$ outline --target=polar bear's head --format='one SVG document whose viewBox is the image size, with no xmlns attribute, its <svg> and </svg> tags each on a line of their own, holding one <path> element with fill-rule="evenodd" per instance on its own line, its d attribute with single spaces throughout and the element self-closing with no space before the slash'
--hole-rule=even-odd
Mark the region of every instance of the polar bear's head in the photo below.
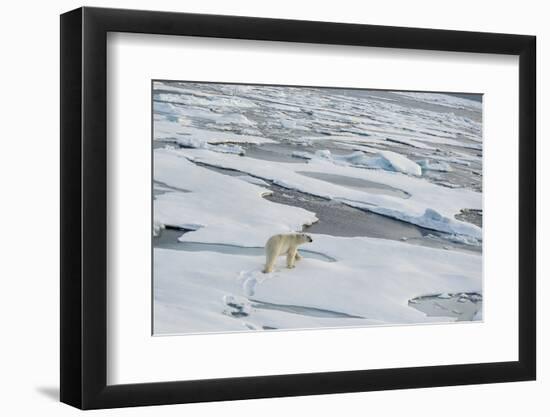
<svg viewBox="0 0 550 417">
<path fill-rule="evenodd" d="M 305 243 L 311 242 L 313 241 L 311 237 L 308 235 L 303 233 L 299 233 L 297 237 L 300 244 Z"/>
</svg>

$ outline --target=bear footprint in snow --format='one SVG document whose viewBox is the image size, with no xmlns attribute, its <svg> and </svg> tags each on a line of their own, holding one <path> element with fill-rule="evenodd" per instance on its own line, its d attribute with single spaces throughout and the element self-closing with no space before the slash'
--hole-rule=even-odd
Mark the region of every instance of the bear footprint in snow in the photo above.
<svg viewBox="0 0 550 417">
<path fill-rule="evenodd" d="M 245 299 L 241 297 L 237 297 L 232 295 L 226 295 L 223 297 L 223 301 L 227 308 L 223 313 L 229 316 L 238 318 L 245 317 L 249 316 L 251 309 L 250 303 Z"/>
<path fill-rule="evenodd" d="M 255 294 L 257 285 L 264 281 L 266 279 L 265 275 L 260 272 L 262 271 L 256 270 L 250 271 L 241 271 L 239 275 L 239 279 L 242 283 L 242 287 L 244 295 L 251 298 Z"/>
</svg>

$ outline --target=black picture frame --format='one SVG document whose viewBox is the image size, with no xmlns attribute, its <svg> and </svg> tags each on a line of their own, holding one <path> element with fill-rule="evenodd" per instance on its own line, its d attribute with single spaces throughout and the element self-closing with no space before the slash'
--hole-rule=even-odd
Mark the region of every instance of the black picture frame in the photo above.
<svg viewBox="0 0 550 417">
<path fill-rule="evenodd" d="M 93 8 L 83 7 L 61 15 L 61 293 L 60 317 L 61 321 L 61 401 L 82 409 L 90 409 L 291 396 L 533 380 L 536 376 L 536 79 L 536 38 L 532 36 L 288 20 L 148 11 Z M 282 375 L 120 385 L 107 386 L 107 284 L 107 110 L 106 40 L 108 32 L 121 32 L 312 43 L 515 55 L 519 57 L 519 293 L 519 361 L 488 363 Z"/>
</svg>

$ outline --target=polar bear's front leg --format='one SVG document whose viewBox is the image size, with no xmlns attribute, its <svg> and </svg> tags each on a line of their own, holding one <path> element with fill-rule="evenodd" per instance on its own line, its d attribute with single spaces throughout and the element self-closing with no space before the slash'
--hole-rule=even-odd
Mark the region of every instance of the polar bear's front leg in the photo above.
<svg viewBox="0 0 550 417">
<path fill-rule="evenodd" d="M 287 268 L 289 268 L 290 269 L 295 267 L 295 261 L 297 253 L 297 252 L 296 248 L 292 249 L 289 249 L 288 253 L 287 254 Z"/>
<path fill-rule="evenodd" d="M 295 256 L 295 260 L 297 261 L 302 259 L 302 256 L 298 253 L 300 252 L 296 251 Z"/>
</svg>

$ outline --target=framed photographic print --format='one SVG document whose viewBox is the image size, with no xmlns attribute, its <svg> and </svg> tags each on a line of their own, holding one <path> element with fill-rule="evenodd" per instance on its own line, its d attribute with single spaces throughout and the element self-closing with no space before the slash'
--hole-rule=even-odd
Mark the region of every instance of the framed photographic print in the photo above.
<svg viewBox="0 0 550 417">
<path fill-rule="evenodd" d="M 79 8 L 61 17 L 61 401 L 85 409 L 531 380 L 536 376 L 535 163 L 535 37 L 528 36 L 242 17 L 92 8 Z"/>
</svg>

